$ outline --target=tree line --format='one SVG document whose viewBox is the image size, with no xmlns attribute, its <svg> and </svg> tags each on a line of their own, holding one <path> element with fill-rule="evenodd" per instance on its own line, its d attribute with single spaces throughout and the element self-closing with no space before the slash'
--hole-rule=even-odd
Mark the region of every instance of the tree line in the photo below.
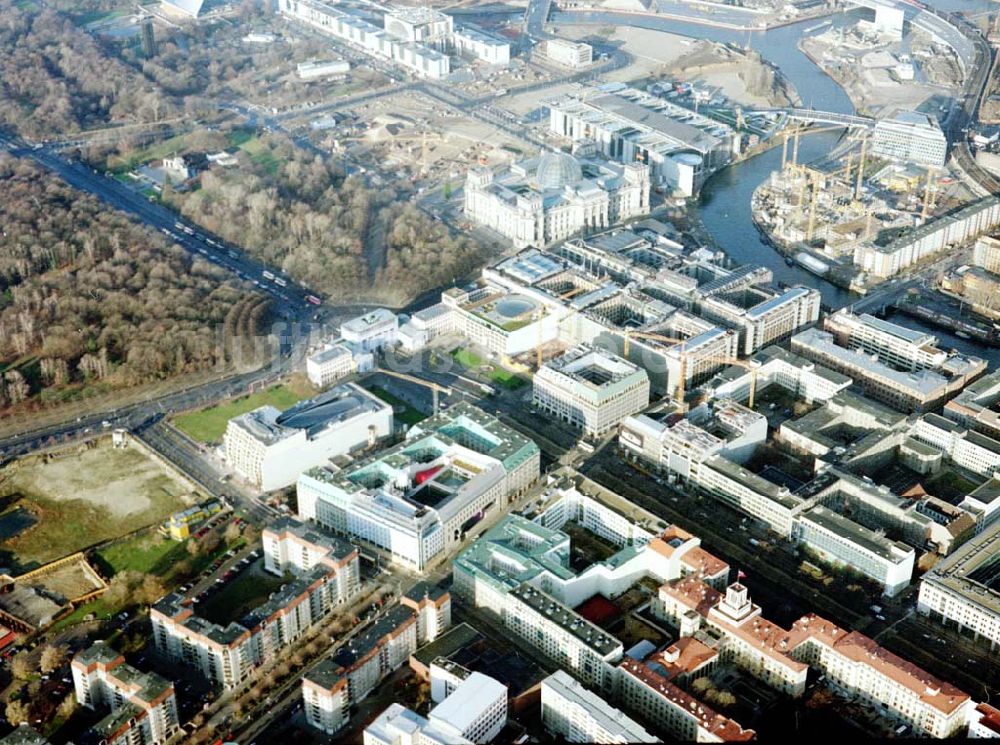
<svg viewBox="0 0 1000 745">
<path fill-rule="evenodd" d="M 77 191 L 33 163 L 4 154 L 0 155 L 0 387 L 0 407 L 57 401 L 94 391 L 131 386 L 227 364 L 231 337 L 253 336 L 267 323 L 266 300 L 235 281 L 223 270 L 186 252 L 160 235 L 99 203 L 95 197 Z"/>
</svg>

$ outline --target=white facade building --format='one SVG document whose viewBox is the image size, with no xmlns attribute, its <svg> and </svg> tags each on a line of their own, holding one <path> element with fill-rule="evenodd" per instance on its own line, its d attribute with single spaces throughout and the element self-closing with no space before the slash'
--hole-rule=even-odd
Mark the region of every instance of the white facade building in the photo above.
<svg viewBox="0 0 1000 745">
<path fill-rule="evenodd" d="M 333 76 L 343 75 L 350 71 L 350 63 L 344 60 L 317 61 L 313 60 L 297 64 L 297 73 L 300 79 L 305 80 L 313 80 Z"/>
<path fill-rule="evenodd" d="M 516 247 L 539 246 L 568 238 L 581 231 L 607 228 L 619 222 L 649 212 L 649 167 L 641 163 L 618 164 L 593 160 L 580 160 L 565 152 L 547 152 L 539 157 L 513 164 L 508 170 L 498 174 L 486 166 L 469 169 L 465 185 L 465 214 L 473 221 L 490 228 L 511 239 Z"/>
<path fill-rule="evenodd" d="M 455 30 L 452 38 L 456 50 L 461 54 L 469 55 L 490 65 L 507 66 L 510 61 L 510 46 L 509 42 L 470 26 L 464 26 Z"/>
<path fill-rule="evenodd" d="M 799 517 L 793 529 L 793 538 L 820 554 L 825 560 L 850 567 L 875 580 L 883 586 L 885 595 L 891 597 L 908 587 L 913 573 L 915 552 L 913 548 L 901 542 L 890 540 L 858 524 L 823 506 L 816 506 Z"/>
<path fill-rule="evenodd" d="M 876 122 L 872 142 L 872 151 L 875 155 L 900 161 L 939 168 L 943 168 L 947 158 L 947 140 L 936 119 L 930 115 L 913 111 L 899 111 L 891 118 L 880 119 Z"/>
<path fill-rule="evenodd" d="M 650 165 L 652 181 L 684 196 L 693 196 L 712 173 L 728 164 L 739 151 L 740 139 L 729 126 L 658 97 L 620 84 L 604 84 L 577 94 L 572 94 L 547 102 L 550 113 L 550 131 L 578 142 L 593 142 L 607 158 L 623 163 L 640 161 Z"/>
<path fill-rule="evenodd" d="M 340 329 L 342 339 L 356 349 L 367 352 L 375 351 L 396 343 L 399 325 L 397 315 L 384 308 L 378 308 L 371 312 L 349 320 L 342 323 Z"/>
<path fill-rule="evenodd" d="M 390 552 L 394 560 L 421 570 L 462 541 L 475 524 L 500 512 L 510 499 L 526 490 L 539 476 L 539 450 L 535 444 L 469 404 L 460 403 L 410 429 L 405 442 L 343 470 L 314 469 L 299 476 L 298 487 L 298 516 Z"/>
<path fill-rule="evenodd" d="M 997 582 L 1000 551 L 1000 524 L 995 524 L 985 532 L 969 541 L 923 576 L 920 585 L 917 608 L 919 612 L 948 626 L 953 625 L 961 631 L 970 632 L 977 638 L 982 637 L 990 641 L 991 648 L 1000 647 L 1000 587 Z"/>
<path fill-rule="evenodd" d="M 659 738 L 651 734 L 640 725 L 609 704 L 606 699 L 589 691 L 565 672 L 559 670 L 542 681 L 541 688 L 542 722 L 548 732 L 569 742 L 582 743 L 619 744 L 662 742 Z"/>
<path fill-rule="evenodd" d="M 354 354 L 345 344 L 333 344 L 308 357 L 306 361 L 306 368 L 307 376 L 312 384 L 318 387 L 325 388 L 338 380 L 351 374 L 356 370 L 356 364 Z"/>
<path fill-rule="evenodd" d="M 543 41 L 545 57 L 558 64 L 575 69 L 590 65 L 593 61 L 593 48 L 588 44 L 555 38 Z"/>
<path fill-rule="evenodd" d="M 600 436 L 629 416 L 649 406 L 649 379 L 645 371 L 627 360 L 587 346 L 581 346 L 543 365 L 533 378 L 533 403 L 544 412 L 579 429 L 589 436 Z"/>
<path fill-rule="evenodd" d="M 226 462 L 245 479 L 263 491 L 283 488 L 295 482 L 300 473 L 354 449 L 368 447 L 392 433 L 392 407 L 357 385 L 350 383 L 334 388 L 314 398 L 297 403 L 282 413 L 270 404 L 230 420 L 223 440 Z"/>
</svg>

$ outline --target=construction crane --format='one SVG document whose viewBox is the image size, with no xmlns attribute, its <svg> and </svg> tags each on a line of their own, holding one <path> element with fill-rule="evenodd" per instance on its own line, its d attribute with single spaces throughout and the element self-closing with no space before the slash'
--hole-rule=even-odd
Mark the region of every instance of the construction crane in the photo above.
<svg viewBox="0 0 1000 745">
<path fill-rule="evenodd" d="M 686 340 L 654 333 L 633 331 L 626 329 L 624 332 L 623 357 L 627 359 L 630 348 L 630 339 L 633 337 L 661 341 L 671 345 L 675 345 L 683 342 Z"/>
<path fill-rule="evenodd" d="M 709 358 L 709 362 L 717 362 L 721 364 L 727 364 L 742 367 L 750 372 L 750 387 L 749 398 L 747 404 L 748 408 L 753 409 L 754 405 L 756 390 L 757 376 L 760 365 L 752 360 L 746 360 L 730 357 L 721 357 L 717 358 Z"/>
<path fill-rule="evenodd" d="M 855 189 L 855 200 L 860 200 L 863 182 L 865 168 L 866 150 L 868 137 L 862 139 L 860 155 L 860 160 Z"/>
<path fill-rule="evenodd" d="M 815 227 L 816 209 L 818 195 L 820 188 L 821 176 L 814 171 L 811 173 L 812 186 L 812 190 L 806 236 L 806 243 L 812 242 Z"/>
<path fill-rule="evenodd" d="M 426 170 L 428 166 L 427 160 L 429 138 L 433 138 L 434 142 L 442 142 L 446 139 L 440 134 L 423 131 L 416 135 L 402 135 L 392 136 L 388 139 L 379 141 L 366 136 L 334 138 L 334 150 L 345 151 L 344 142 L 365 142 L 371 145 L 403 143 L 404 142 L 419 142 L 421 147 L 419 163 L 422 170 Z"/>
<path fill-rule="evenodd" d="M 923 202 L 923 207 L 921 217 L 925 223 L 933 206 L 932 204 L 933 198 L 931 189 L 936 169 L 932 166 L 927 168 L 927 177 Z"/>
<path fill-rule="evenodd" d="M 392 377 L 400 379 L 428 388 L 432 391 L 432 413 L 437 415 L 439 406 L 439 392 L 447 395 L 451 393 L 451 389 L 433 382 L 402 373 L 388 370 L 379 367 L 376 372 Z"/>
</svg>

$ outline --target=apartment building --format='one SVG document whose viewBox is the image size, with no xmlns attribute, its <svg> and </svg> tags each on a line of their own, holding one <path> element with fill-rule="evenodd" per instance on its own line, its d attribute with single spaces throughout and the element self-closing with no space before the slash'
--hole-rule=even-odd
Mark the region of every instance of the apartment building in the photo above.
<svg viewBox="0 0 1000 745">
<path fill-rule="evenodd" d="M 693 578 L 685 578 L 659 588 L 660 604 L 654 609 L 679 626 L 683 637 L 693 635 L 703 628 L 719 639 L 721 659 L 744 669 L 771 687 L 793 696 L 800 696 L 805 692 L 807 675 L 810 668 L 825 676 L 827 685 L 836 692 L 877 707 L 883 716 L 909 726 L 919 735 L 942 738 L 964 733 L 973 702 L 967 694 L 886 650 L 858 632 L 848 632 L 813 614 L 802 617 L 786 630 L 762 617 L 761 608 L 753 603 L 745 586 L 736 582 L 722 594 Z"/>
<path fill-rule="evenodd" d="M 992 649 L 1000 646 L 1000 555 L 1000 523 L 995 523 L 983 533 L 970 540 L 924 575 L 920 583 L 917 607 L 918 612 L 947 626 L 953 625 L 961 631 L 989 640 Z"/>
<path fill-rule="evenodd" d="M 298 479 L 298 515 L 335 532 L 371 544 L 390 553 L 394 560 L 420 571 L 443 554 L 449 553 L 478 522 L 490 519 L 535 482 L 539 474 L 539 449 L 533 442 L 473 406 L 463 401 L 411 428 L 402 443 L 341 469 L 333 467 L 308 471 Z"/>
<path fill-rule="evenodd" d="M 533 402 L 542 412 L 583 431 L 586 436 L 599 437 L 620 423 L 625 418 L 649 406 L 649 378 L 645 371 L 629 361 L 584 344 L 543 365 L 533 378 Z"/>
<path fill-rule="evenodd" d="M 166 742 L 179 731 L 178 711 L 173 684 L 155 673 L 142 673 L 126 663 L 124 657 L 100 640 L 78 654 L 72 659 L 71 668 L 77 703 L 95 711 L 110 710 L 108 714 L 92 728 L 91 732 L 103 742 L 136 745 L 153 745 Z"/>
<path fill-rule="evenodd" d="M 264 492 L 292 485 L 302 472 L 355 449 L 369 447 L 392 433 L 392 407 L 356 384 L 348 383 L 331 389 L 313 398 L 298 403 L 283 412 L 269 404 L 229 420 L 223 440 L 226 462 L 246 480 Z"/>
<path fill-rule="evenodd" d="M 194 605 L 178 593 L 167 595 L 150 609 L 153 638 L 158 652 L 176 662 L 193 667 L 212 683 L 228 689 L 234 688 L 251 676 L 256 669 L 278 658 L 287 647 L 333 610 L 346 604 L 359 590 L 360 569 L 357 550 L 346 542 L 331 536 L 324 536 L 292 520 L 283 520 L 264 530 L 267 536 L 265 567 L 276 574 L 291 572 L 297 576 L 240 619 L 224 624 L 215 623 L 196 615 Z"/>
<path fill-rule="evenodd" d="M 312 726 L 330 735 L 336 733 L 348 720 L 351 706 L 361 701 L 384 679 L 408 660 L 417 649 L 445 630 L 446 626 L 438 627 L 419 617 L 427 611 L 427 602 L 443 611 L 440 622 L 450 625 L 450 595 L 445 591 L 420 583 L 402 596 L 400 603 L 383 612 L 364 632 L 353 637 L 330 658 L 324 660 L 302 677 L 302 693 L 306 720 Z"/>
<path fill-rule="evenodd" d="M 948 353 L 937 346 L 938 340 L 934 335 L 909 328 L 866 314 L 856 315 L 846 310 L 841 310 L 825 318 L 824 328 L 831 333 L 839 346 L 851 349 L 858 349 L 868 354 L 877 356 L 882 362 L 897 369 L 912 371 L 941 368 L 948 359 Z"/>
<path fill-rule="evenodd" d="M 608 703 L 607 699 L 590 691 L 561 669 L 541 681 L 542 724 L 550 735 L 575 743 L 598 743 L 606 745 L 624 745 L 632 743 L 657 743 L 662 741 L 639 724 Z"/>
</svg>

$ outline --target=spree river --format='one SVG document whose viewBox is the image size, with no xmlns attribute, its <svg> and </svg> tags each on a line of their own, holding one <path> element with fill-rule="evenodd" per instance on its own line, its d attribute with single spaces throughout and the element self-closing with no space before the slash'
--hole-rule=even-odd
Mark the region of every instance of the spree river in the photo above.
<svg viewBox="0 0 1000 745">
<path fill-rule="evenodd" d="M 813 287 L 820 291 L 826 304 L 835 308 L 848 304 L 857 296 L 808 272 L 797 265 L 788 266 L 782 255 L 760 238 L 752 221 L 751 198 L 753 191 L 780 166 L 781 148 L 776 147 L 720 171 L 704 185 L 701 195 L 701 219 L 719 247 L 737 263 L 762 265 L 771 268 L 776 281 Z M 804 106 L 839 113 L 854 113 L 854 107 L 844 90 L 798 49 L 798 43 L 806 30 L 820 23 L 821 19 L 811 19 L 753 35 L 749 43 L 763 58 L 778 68 L 799 95 Z M 747 44 L 747 33 L 661 18 L 633 16 L 627 22 L 639 27 L 740 45 Z M 938 336 L 944 346 L 985 357 L 994 365 L 1000 363 L 1000 352 L 956 337 L 944 330 L 927 326 L 910 317 L 901 322 L 911 327 L 923 329 Z M 799 147 L 799 162 L 809 162 L 826 156 L 841 137 L 836 131 L 801 137 Z M 993 7 L 991 0 L 930 0 L 927 4 L 944 11 L 980 13 Z M 554 14 L 554 21 L 593 23 L 615 26 L 621 19 L 610 14 L 578 11 Z M 847 22 L 844 14 L 831 17 L 836 24 Z"/>
</svg>

